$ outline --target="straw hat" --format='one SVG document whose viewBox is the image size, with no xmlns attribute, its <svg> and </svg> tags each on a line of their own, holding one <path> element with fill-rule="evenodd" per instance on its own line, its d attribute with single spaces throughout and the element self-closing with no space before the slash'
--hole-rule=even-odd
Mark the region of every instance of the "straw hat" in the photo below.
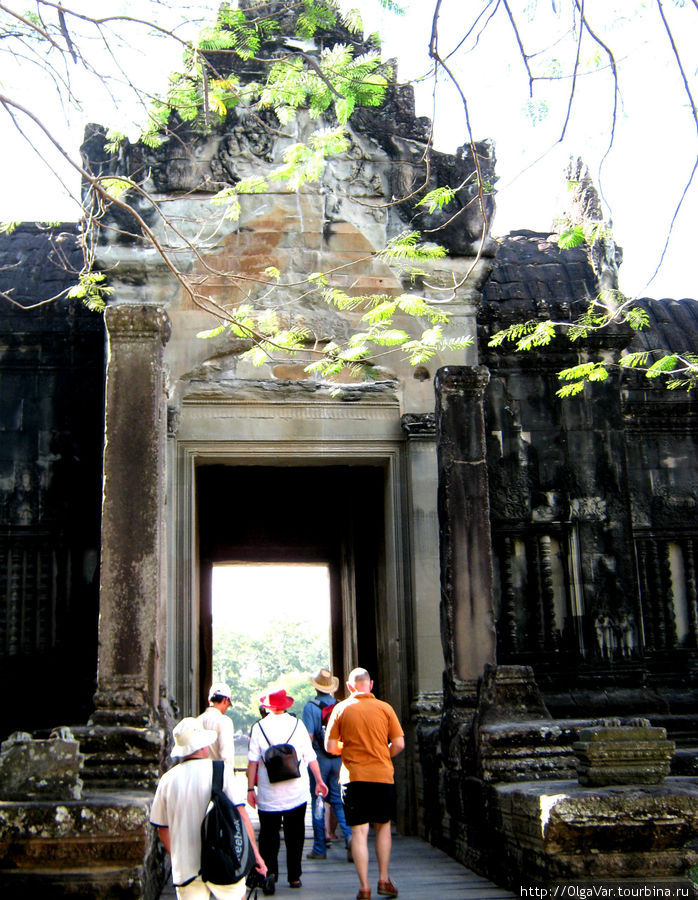
<svg viewBox="0 0 698 900">
<path fill-rule="evenodd" d="M 173 728 L 173 735 L 175 743 L 170 755 L 174 758 L 187 757 L 214 743 L 218 736 L 215 730 L 204 729 L 198 719 L 193 717 L 185 717 Z"/>
<path fill-rule="evenodd" d="M 331 694 L 337 691 L 339 684 L 339 678 L 332 675 L 328 669 L 322 668 L 315 677 L 308 680 L 319 692 Z"/>
<path fill-rule="evenodd" d="M 286 694 L 285 689 L 281 689 L 274 692 L 269 692 L 260 698 L 260 704 L 267 709 L 276 710 L 283 710 L 287 709 L 293 705 L 295 699 Z"/>
</svg>

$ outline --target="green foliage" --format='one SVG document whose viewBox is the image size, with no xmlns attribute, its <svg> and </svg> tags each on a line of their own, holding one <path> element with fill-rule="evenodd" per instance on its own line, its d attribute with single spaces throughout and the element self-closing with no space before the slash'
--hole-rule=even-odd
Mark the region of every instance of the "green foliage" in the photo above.
<svg viewBox="0 0 698 900">
<path fill-rule="evenodd" d="M 588 337 L 591 333 L 606 328 L 611 322 L 625 322 L 637 331 L 648 326 L 649 318 L 645 311 L 633 305 L 617 291 L 608 292 L 605 298 L 610 308 L 599 299 L 591 302 L 586 312 L 573 323 L 547 321 L 543 322 L 531 321 L 514 324 L 494 334 L 487 345 L 493 348 L 499 347 L 508 342 L 513 343 L 516 351 L 528 351 L 548 344 L 561 332 L 565 332 L 568 340 L 574 342 Z M 698 387 L 698 356 L 691 354 L 669 353 L 656 350 L 645 350 L 622 354 L 616 365 L 622 369 L 632 369 L 643 372 L 647 379 L 664 378 L 667 389 L 685 389 L 689 391 Z M 606 360 L 581 363 L 558 372 L 558 378 L 566 383 L 555 393 L 562 398 L 571 397 L 580 394 L 587 384 L 606 380 L 613 365 Z"/>
<path fill-rule="evenodd" d="M 545 101 L 540 101 L 529 99 L 526 105 L 526 115 L 533 125 L 539 124 L 541 122 L 549 116 L 549 104 Z"/>
<path fill-rule="evenodd" d="M 387 10 L 401 16 L 406 15 L 406 10 L 404 7 L 393 0 L 379 0 L 380 5 Z"/>
<path fill-rule="evenodd" d="M 299 109 L 308 109 L 315 118 L 333 106 L 339 124 L 344 124 L 357 106 L 377 106 L 383 103 L 391 73 L 381 62 L 378 54 L 373 53 L 354 58 L 353 48 L 340 44 L 324 48 L 317 64 L 296 51 L 269 65 L 264 84 L 242 84 L 233 75 L 221 80 L 208 71 L 207 52 L 227 52 L 244 61 L 256 56 L 265 40 L 279 30 L 279 23 L 271 16 L 260 15 L 257 19 L 224 3 L 215 24 L 202 30 L 196 43 L 185 51 L 183 71 L 173 74 L 166 95 L 155 101 L 150 112 L 150 123 L 140 139 L 149 146 L 156 146 L 164 139 L 172 113 L 202 131 L 210 128 L 210 113 L 223 121 L 230 109 L 243 101 L 251 109 L 273 109 L 280 123 L 284 126 L 294 119 Z M 340 16 L 349 30 L 361 30 L 360 17 L 355 9 L 341 17 L 336 0 L 302 0 L 296 23 L 296 33 L 303 39 L 312 39 L 318 30 L 333 27 Z"/>
<path fill-rule="evenodd" d="M 135 183 L 130 179 L 122 177 L 102 177 L 99 181 L 99 183 L 109 196 L 114 199 L 119 199 L 129 190 L 135 187 Z"/>
<path fill-rule="evenodd" d="M 624 317 L 627 324 L 634 330 L 642 330 L 650 326 L 650 322 L 649 313 L 640 307 L 630 306 L 624 310 Z"/>
<path fill-rule="evenodd" d="M 558 232 L 557 244 L 562 250 L 572 249 L 586 244 L 590 248 L 597 242 L 612 239 L 611 229 L 603 222 L 587 218 L 580 221 L 570 221 L 569 218 L 564 217 L 557 220 L 555 224 Z M 574 180 L 569 180 L 567 186 L 568 191 L 573 193 L 579 189 L 580 183 Z"/>
<path fill-rule="evenodd" d="M 126 139 L 126 135 L 121 132 L 111 129 L 107 133 L 104 148 L 107 152 L 112 154 L 117 153 L 123 143 Z"/>
<path fill-rule="evenodd" d="M 598 362 L 589 362 L 580 364 L 563 370 L 558 373 L 558 378 L 569 383 L 564 385 L 556 393 L 558 397 L 563 398 L 574 396 L 582 392 L 587 383 L 604 381 L 610 376 L 605 364 Z"/>
<path fill-rule="evenodd" d="M 572 249 L 583 245 L 586 241 L 583 227 L 579 224 L 571 227 L 564 229 L 559 236 L 557 242 L 560 249 Z"/>
<path fill-rule="evenodd" d="M 391 70 L 383 68 L 378 53 L 364 54 L 354 59 L 354 49 L 343 44 L 337 44 L 322 50 L 317 67 L 309 65 L 302 56 L 283 60 L 271 67 L 259 99 L 260 106 L 272 108 L 283 125 L 292 121 L 300 108 L 307 108 L 315 119 L 332 106 L 339 122 L 345 124 L 356 106 L 380 106 L 384 101 Z"/>
<path fill-rule="evenodd" d="M 270 688 L 284 687 L 295 700 L 291 711 L 301 716 L 304 704 L 316 694 L 308 678 L 328 663 L 329 650 L 327 640 L 308 632 L 307 623 L 286 622 L 271 622 L 261 637 L 250 636 L 217 627 L 214 631 L 213 648 L 213 678 L 230 684 L 233 703 L 231 710 L 236 730 L 248 732 L 254 722 L 259 719 L 259 698 Z"/>
<path fill-rule="evenodd" d="M 98 271 L 80 272 L 78 284 L 73 286 L 67 293 L 68 297 L 82 300 L 83 304 L 92 311 L 103 312 L 106 305 L 106 299 L 114 290 L 104 284 L 106 277 L 104 273 Z"/>
<path fill-rule="evenodd" d="M 526 351 L 538 347 L 548 345 L 556 335 L 557 329 L 556 324 L 550 321 L 529 321 L 514 324 L 492 336 L 488 344 L 492 348 L 501 346 L 508 341 L 514 343 L 517 351 Z"/>
<path fill-rule="evenodd" d="M 444 258 L 448 252 L 440 245 L 430 242 L 422 242 L 420 233 L 416 231 L 405 231 L 388 241 L 385 247 L 376 255 L 390 263 L 399 264 L 405 273 L 410 275 L 413 279 L 426 273 L 420 263 L 429 262 Z"/>
<path fill-rule="evenodd" d="M 455 191 L 449 187 L 439 187 L 427 193 L 417 204 L 417 206 L 427 206 L 430 214 L 434 213 L 436 209 L 440 209 L 452 202 L 455 196 Z"/>
<path fill-rule="evenodd" d="M 13 234 L 20 222 L 4 222 L 0 224 L 0 234 L 4 234 L 9 235 Z"/>
</svg>

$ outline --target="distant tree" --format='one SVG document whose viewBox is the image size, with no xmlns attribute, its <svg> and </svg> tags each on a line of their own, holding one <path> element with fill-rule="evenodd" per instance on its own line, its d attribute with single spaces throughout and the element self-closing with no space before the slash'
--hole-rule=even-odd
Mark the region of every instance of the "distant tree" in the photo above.
<svg viewBox="0 0 698 900">
<path fill-rule="evenodd" d="M 272 622 L 262 636 L 256 637 L 241 634 L 231 629 L 215 628 L 213 648 L 213 679 L 225 681 L 231 688 L 232 700 L 231 713 L 236 729 L 247 732 L 259 717 L 259 699 L 270 687 L 283 688 L 296 700 L 292 711 L 300 715 L 306 702 L 315 693 L 309 682 L 309 677 L 328 664 L 329 651 L 328 640 L 314 634 L 309 634 L 306 622 Z"/>
</svg>

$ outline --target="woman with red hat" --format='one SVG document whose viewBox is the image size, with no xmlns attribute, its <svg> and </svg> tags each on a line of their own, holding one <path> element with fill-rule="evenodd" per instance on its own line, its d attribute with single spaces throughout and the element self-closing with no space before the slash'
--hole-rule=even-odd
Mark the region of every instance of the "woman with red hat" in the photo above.
<svg viewBox="0 0 698 900">
<path fill-rule="evenodd" d="M 267 865 L 268 875 L 263 887 L 263 894 L 273 894 L 278 876 L 278 855 L 280 844 L 280 833 L 282 826 L 286 850 L 288 883 L 291 888 L 301 888 L 301 864 L 305 832 L 305 815 L 309 790 L 308 767 L 316 779 L 316 793 L 325 796 L 328 790 L 322 778 L 319 765 L 305 725 L 288 711 L 295 701 L 283 689 L 267 692 L 259 702 L 269 713 L 262 721 L 255 723 L 251 731 L 248 755 L 248 803 L 258 811 L 260 825 L 259 840 L 260 853 Z M 264 758 L 269 748 L 278 745 L 293 745 L 298 761 L 298 776 L 279 781 L 270 780 Z"/>
</svg>

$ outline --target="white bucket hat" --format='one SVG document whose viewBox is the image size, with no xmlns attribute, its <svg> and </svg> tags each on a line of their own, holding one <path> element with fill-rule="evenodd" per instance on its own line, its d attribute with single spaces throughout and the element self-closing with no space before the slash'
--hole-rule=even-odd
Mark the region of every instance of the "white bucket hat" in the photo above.
<svg viewBox="0 0 698 900">
<path fill-rule="evenodd" d="M 230 687 L 225 683 L 220 682 L 212 684 L 212 685 L 209 691 L 208 698 L 209 702 L 214 696 L 221 696 L 232 700 L 231 691 Z"/>
<path fill-rule="evenodd" d="M 186 757 L 214 743 L 218 736 L 215 730 L 204 729 L 198 719 L 193 717 L 185 717 L 173 729 L 175 744 L 170 754 L 172 758 Z"/>
</svg>

